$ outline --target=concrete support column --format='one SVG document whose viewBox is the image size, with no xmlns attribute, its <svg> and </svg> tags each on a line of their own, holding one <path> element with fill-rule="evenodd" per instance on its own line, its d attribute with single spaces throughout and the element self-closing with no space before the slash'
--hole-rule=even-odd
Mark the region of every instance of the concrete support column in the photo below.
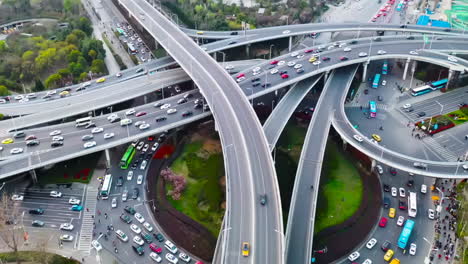
<svg viewBox="0 0 468 264">
<path fill-rule="evenodd" d="M 293 36 L 289 37 L 289 44 L 288 51 L 291 52 L 292 48 L 292 37 Z"/>
<path fill-rule="evenodd" d="M 244 47 L 246 47 L 246 55 L 249 56 L 250 56 L 250 44 L 248 44 Z"/>
<path fill-rule="evenodd" d="M 38 180 L 37 179 L 37 175 L 34 169 L 29 171 L 32 178 L 34 184 L 37 184 Z"/>
<path fill-rule="evenodd" d="M 458 78 L 461 72 L 450 69 L 449 69 L 447 85 L 446 84 L 446 89 L 449 89 L 454 87 L 457 82 Z"/>
<path fill-rule="evenodd" d="M 159 43 L 155 40 L 157 39 L 154 39 L 155 47 L 155 49 L 158 49 L 159 45 Z"/>
<path fill-rule="evenodd" d="M 368 63 L 366 62 L 364 62 L 363 65 L 363 72 L 362 79 L 362 83 L 365 83 L 366 82 L 367 74 Z"/>
<path fill-rule="evenodd" d="M 214 52 L 213 55 L 214 60 L 217 61 L 217 52 Z"/>
<path fill-rule="evenodd" d="M 412 59 L 408 58 L 405 64 L 405 66 L 402 79 L 405 80 L 406 80 L 406 77 L 408 69 L 409 64 L 411 60 Z"/>
<path fill-rule="evenodd" d="M 414 74 L 414 73 L 416 70 L 417 65 L 417 61 L 413 61 L 412 68 L 411 70 L 413 74 Z"/>
<path fill-rule="evenodd" d="M 376 160 L 373 159 L 371 163 L 371 171 L 373 171 L 377 164 Z"/>
<path fill-rule="evenodd" d="M 111 167 L 111 163 L 109 149 L 105 149 L 106 163 L 106 167 L 109 168 Z"/>
<path fill-rule="evenodd" d="M 326 71 L 324 77 L 325 82 L 328 78 L 330 71 Z"/>
</svg>

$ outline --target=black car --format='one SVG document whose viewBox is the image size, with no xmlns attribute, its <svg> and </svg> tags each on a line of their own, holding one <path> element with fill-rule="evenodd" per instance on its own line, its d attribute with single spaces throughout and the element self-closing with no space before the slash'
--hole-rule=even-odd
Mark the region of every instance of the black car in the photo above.
<svg viewBox="0 0 468 264">
<path fill-rule="evenodd" d="M 325 61 L 329 61 L 330 59 L 330 57 L 322 57 L 322 60 Z"/>
<path fill-rule="evenodd" d="M 422 117 L 426 115 L 426 113 L 424 112 L 419 112 L 417 115 L 420 117 Z"/>
<path fill-rule="evenodd" d="M 399 209 L 402 210 L 406 210 L 407 208 L 406 202 L 402 200 L 399 200 Z"/>
<path fill-rule="evenodd" d="M 177 102 L 177 104 L 182 104 L 187 102 L 187 99 L 183 98 L 181 100 L 180 98 Z"/>
<path fill-rule="evenodd" d="M 95 137 L 92 135 L 85 135 L 83 136 L 82 137 L 82 141 L 87 141 L 92 139 Z"/>
<path fill-rule="evenodd" d="M 145 242 L 149 244 L 152 243 L 153 239 L 151 235 L 150 234 L 145 232 L 141 232 L 141 234 L 140 234 L 142 238 Z"/>
<path fill-rule="evenodd" d="M 204 104 L 195 104 L 194 107 L 194 109 L 198 109 L 204 106 L 202 105 Z"/>
<path fill-rule="evenodd" d="M 182 116 L 185 117 L 189 116 L 193 114 L 194 113 L 190 111 L 186 111 L 182 113 Z"/>
<path fill-rule="evenodd" d="M 407 28 L 407 25 L 402 24 L 401 26 L 400 24 L 400 28 Z"/>
<path fill-rule="evenodd" d="M 154 120 L 157 122 L 161 122 L 167 120 L 167 117 L 159 117 Z"/>
<path fill-rule="evenodd" d="M 38 208 L 30 210 L 29 209 L 29 214 L 41 215 L 44 214 L 44 209 Z"/>
<path fill-rule="evenodd" d="M 383 202 L 384 208 L 389 208 L 391 205 L 391 201 L 388 197 L 384 197 Z"/>
<path fill-rule="evenodd" d="M 256 77 L 258 78 L 254 78 L 250 81 L 253 82 L 260 81 L 260 78 Z"/>
<path fill-rule="evenodd" d="M 63 142 L 61 141 L 54 141 L 51 143 L 51 147 L 54 147 L 52 148 L 63 146 Z"/>
<path fill-rule="evenodd" d="M 412 187 L 414 184 L 414 178 L 410 176 L 408 180 L 407 185 L 408 187 Z"/>
<path fill-rule="evenodd" d="M 43 227 L 45 223 L 42 221 L 38 220 L 34 220 L 32 223 L 32 226 L 37 227 Z"/>
<path fill-rule="evenodd" d="M 452 30 L 449 28 L 445 28 L 444 31 L 446 32 L 450 32 Z"/>
<path fill-rule="evenodd" d="M 140 256 L 144 254 L 144 248 L 142 246 L 132 245 L 133 250 L 139 255 L 140 255 Z"/>
<path fill-rule="evenodd" d="M 378 101 L 383 101 L 383 97 L 382 96 L 378 96 Z"/>
<path fill-rule="evenodd" d="M 368 94 L 369 93 L 368 89 L 365 89 L 364 92 L 364 94 Z"/>
<path fill-rule="evenodd" d="M 29 140 L 31 141 L 27 141 L 26 144 L 28 146 L 34 146 L 39 145 L 40 141 L 39 143 L 39 140 Z"/>
<path fill-rule="evenodd" d="M 123 186 L 123 178 L 124 177 L 120 176 L 117 181 L 117 184 L 115 185 L 119 186 Z"/>
<path fill-rule="evenodd" d="M 255 83 L 251 86 L 255 87 L 259 86 L 261 83 L 257 82 L 258 83 Z"/>
<path fill-rule="evenodd" d="M 230 35 L 238 35 L 238 32 L 231 32 Z"/>
<path fill-rule="evenodd" d="M 85 86 L 81 86 L 76 89 L 77 93 L 78 91 L 82 91 L 86 89 L 86 87 Z"/>
<path fill-rule="evenodd" d="M 125 206 L 124 210 L 128 213 L 132 215 L 133 215 L 137 212 L 136 211 L 133 207 L 127 206 Z M 134 189 L 138 190 L 137 188 Z"/>
<path fill-rule="evenodd" d="M 350 44 L 357 44 L 358 41 L 357 40 L 353 40 L 348 43 Z"/>
<path fill-rule="evenodd" d="M 144 71 L 144 68 L 140 68 L 136 70 L 136 73 L 140 73 Z"/>
<path fill-rule="evenodd" d="M 121 118 L 119 117 L 117 117 L 112 119 L 111 118 L 110 123 L 120 122 L 121 120 Z"/>
<path fill-rule="evenodd" d="M 228 43 L 228 45 L 232 45 L 237 43 L 237 41 L 232 41 Z"/>
<path fill-rule="evenodd" d="M 132 163 L 131 169 L 132 168 L 133 169 L 137 169 L 138 165 L 138 164 L 139 163 L 136 162 Z"/>
<path fill-rule="evenodd" d="M 92 123 L 87 124 L 85 127 L 85 129 L 93 128 L 96 127 L 96 124 L 91 122 Z"/>
<path fill-rule="evenodd" d="M 411 107 L 409 108 L 408 109 L 407 107 L 406 112 L 412 112 L 415 110 Z"/>
<path fill-rule="evenodd" d="M 210 111 L 210 109 L 208 105 L 209 104 L 205 104 L 203 107 L 203 111 Z M 263 85 L 262 86 L 263 88 Z"/>
<path fill-rule="evenodd" d="M 139 190 L 138 188 L 134 188 L 133 191 L 132 195 L 132 199 L 136 200 L 138 198 L 139 194 Z"/>
<path fill-rule="evenodd" d="M 159 233 L 155 234 L 152 235 L 160 242 L 164 242 L 165 239 L 163 235 Z"/>
<path fill-rule="evenodd" d="M 285 70 L 283 71 L 279 71 L 279 75 L 287 74 L 289 72 Z"/>
<path fill-rule="evenodd" d="M 271 83 L 265 83 L 261 85 L 264 89 L 265 88 L 271 86 Z"/>
<path fill-rule="evenodd" d="M 386 192 L 389 192 L 390 190 L 390 186 L 388 184 L 384 184 L 383 186 L 383 190 Z"/>
<path fill-rule="evenodd" d="M 377 41 L 382 41 L 381 37 L 376 37 L 372 40 Z"/>
<path fill-rule="evenodd" d="M 397 174 L 397 170 L 395 168 L 391 167 L 389 169 L 390 174 L 394 176 Z"/>
<path fill-rule="evenodd" d="M 121 220 L 126 223 L 129 224 L 133 221 L 132 220 L 128 215 L 122 214 L 121 213 L 120 218 Z"/>
<path fill-rule="evenodd" d="M 381 249 L 385 252 L 387 252 L 390 248 L 391 250 L 392 243 L 387 240 L 382 244 Z"/>
<path fill-rule="evenodd" d="M 407 36 L 406 39 L 410 40 L 414 40 L 414 36 Z"/>
</svg>

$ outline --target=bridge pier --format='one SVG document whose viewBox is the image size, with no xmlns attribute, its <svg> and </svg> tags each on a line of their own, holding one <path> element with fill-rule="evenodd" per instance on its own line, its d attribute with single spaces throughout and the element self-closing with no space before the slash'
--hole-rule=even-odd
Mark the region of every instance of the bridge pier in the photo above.
<svg viewBox="0 0 468 264">
<path fill-rule="evenodd" d="M 37 184 L 38 182 L 37 177 L 37 173 L 36 175 L 35 169 L 31 170 L 29 172 L 32 178 L 34 184 Z"/>
<path fill-rule="evenodd" d="M 366 62 L 364 62 L 363 65 L 363 72 L 362 79 L 362 83 L 365 83 L 366 82 L 367 74 L 368 63 Z"/>
<path fill-rule="evenodd" d="M 455 85 L 457 80 L 458 80 L 460 73 L 461 72 L 456 70 L 450 69 L 449 70 L 448 76 L 447 80 L 448 79 L 447 83 L 446 88 L 447 89 L 453 88 Z"/>
<path fill-rule="evenodd" d="M 213 55 L 214 60 L 217 61 L 217 52 L 214 52 Z"/>
<path fill-rule="evenodd" d="M 409 64 L 411 60 L 410 58 L 407 58 L 405 65 L 405 66 L 402 79 L 405 80 L 406 80 L 406 77 L 408 69 Z"/>
<path fill-rule="evenodd" d="M 246 48 L 246 55 L 249 56 L 250 56 L 250 44 L 249 44 L 245 46 Z"/>
<path fill-rule="evenodd" d="M 111 163 L 109 149 L 105 149 L 106 163 L 106 168 L 110 168 L 111 167 Z"/>
<path fill-rule="evenodd" d="M 289 37 L 289 41 L 288 52 L 291 52 L 292 48 L 292 37 L 293 36 Z"/>
<path fill-rule="evenodd" d="M 330 73 L 330 71 L 326 71 L 324 76 L 324 80 L 327 80 Z"/>
</svg>

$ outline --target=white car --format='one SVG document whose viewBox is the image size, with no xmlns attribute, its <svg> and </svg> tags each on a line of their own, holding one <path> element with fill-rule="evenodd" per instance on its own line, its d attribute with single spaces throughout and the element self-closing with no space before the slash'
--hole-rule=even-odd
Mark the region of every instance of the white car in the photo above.
<svg viewBox="0 0 468 264">
<path fill-rule="evenodd" d="M 143 180 L 143 175 L 138 175 L 137 180 L 137 184 L 140 185 L 142 184 Z"/>
<path fill-rule="evenodd" d="M 414 256 L 416 253 L 416 251 L 417 247 L 415 243 L 411 243 L 410 247 L 409 254 Z"/>
<path fill-rule="evenodd" d="M 162 260 L 162 258 L 156 253 L 155 252 L 151 252 L 149 255 L 149 257 L 158 263 L 160 263 Z"/>
<path fill-rule="evenodd" d="M 114 113 L 110 115 L 107 117 L 108 122 L 109 121 L 113 120 L 119 117 L 118 116 L 118 115 Z"/>
<path fill-rule="evenodd" d="M 224 68 L 227 70 L 231 70 L 234 69 L 234 66 L 230 65 L 228 65 Z"/>
<path fill-rule="evenodd" d="M 92 142 L 88 142 L 84 144 L 84 148 L 89 148 L 93 147 L 97 145 L 96 141 L 90 141 Z"/>
<path fill-rule="evenodd" d="M 258 71 L 256 71 L 252 73 L 255 77 L 257 75 L 261 73 Z"/>
<path fill-rule="evenodd" d="M 169 109 L 168 111 L 167 109 L 167 114 L 173 114 L 177 112 L 177 109 Z"/>
<path fill-rule="evenodd" d="M 363 142 L 363 138 L 362 137 L 358 135 L 354 135 L 353 137 L 356 141 L 361 142 Z"/>
<path fill-rule="evenodd" d="M 79 199 L 72 197 L 69 199 L 69 204 L 75 205 L 79 205 L 81 201 Z"/>
<path fill-rule="evenodd" d="M 282 34 L 286 34 L 290 33 L 290 30 L 286 30 L 282 32 Z"/>
<path fill-rule="evenodd" d="M 102 250 L 102 246 L 101 245 L 98 241 L 94 240 L 91 242 L 92 247 L 96 249 L 97 253 L 98 252 Z"/>
<path fill-rule="evenodd" d="M 126 190 L 124 190 L 122 194 L 122 200 L 123 202 L 127 201 L 128 195 L 128 191 Z"/>
<path fill-rule="evenodd" d="M 127 116 L 135 114 L 136 110 L 135 109 L 131 109 L 129 110 L 124 114 Z"/>
<path fill-rule="evenodd" d="M 372 264 L 372 261 L 370 259 L 366 259 L 363 263 L 364 264 Z"/>
<path fill-rule="evenodd" d="M 287 62 L 283 61 L 280 61 L 276 64 L 279 66 L 283 65 Z"/>
<path fill-rule="evenodd" d="M 138 236 L 136 236 L 133 238 L 133 242 L 134 242 L 139 245 L 142 246 L 144 245 L 144 241 Z"/>
<path fill-rule="evenodd" d="M 300 59 L 304 57 L 306 55 L 302 54 L 298 54 L 300 55 L 296 56 L 297 59 Z"/>
<path fill-rule="evenodd" d="M 449 56 L 448 59 L 449 61 L 454 62 L 458 62 L 458 61 L 455 57 L 451 56 Z"/>
<path fill-rule="evenodd" d="M 185 262 L 189 263 L 191 260 L 191 258 L 187 255 L 186 254 L 181 252 L 179 255 L 179 258 Z"/>
<path fill-rule="evenodd" d="M 387 82 L 385 81 L 387 80 L 383 80 L 382 82 L 382 86 L 385 86 Z"/>
<path fill-rule="evenodd" d="M 257 72 L 261 70 L 261 68 L 259 67 L 255 67 L 253 70 L 253 72 Z"/>
<path fill-rule="evenodd" d="M 297 52 L 293 52 L 289 55 L 292 57 L 296 57 L 299 53 Z"/>
<path fill-rule="evenodd" d="M 367 243 L 366 246 L 368 249 L 371 249 L 376 245 L 377 241 L 375 238 L 370 239 Z"/>
<path fill-rule="evenodd" d="M 72 235 L 64 234 L 63 235 L 59 235 L 61 236 L 59 237 L 61 241 L 69 242 L 73 241 L 73 237 L 74 238 Z"/>
<path fill-rule="evenodd" d="M 360 57 L 366 57 L 368 54 L 365 52 L 361 52 L 357 55 Z"/>
<path fill-rule="evenodd" d="M 403 108 L 406 109 L 410 108 L 411 106 L 412 105 L 408 103 L 408 104 L 403 105 Z"/>
<path fill-rule="evenodd" d="M 53 197 L 58 198 L 62 197 L 62 193 L 57 191 L 51 191 L 50 193 L 50 197 Z"/>
<path fill-rule="evenodd" d="M 345 52 L 350 52 L 352 49 L 350 47 L 346 47 L 342 50 Z"/>
<path fill-rule="evenodd" d="M 160 108 L 162 110 L 167 109 L 171 107 L 171 104 L 165 103 L 167 104 L 163 104 Z"/>
<path fill-rule="evenodd" d="M 145 170 L 147 163 L 147 161 L 145 160 L 143 160 L 140 166 L 140 170 Z"/>
<path fill-rule="evenodd" d="M 95 127 L 97 128 L 93 128 L 91 131 L 92 134 L 95 134 L 103 132 L 104 129 L 100 127 Z"/>
<path fill-rule="evenodd" d="M 378 50 L 377 54 L 382 55 L 386 54 L 386 51 L 384 50 Z"/>
<path fill-rule="evenodd" d="M 64 140 L 63 136 L 53 136 L 52 141 L 63 141 Z"/>
<path fill-rule="evenodd" d="M 55 130 L 53 131 L 48 135 L 52 136 L 56 136 L 61 134 L 61 130 Z"/>
<path fill-rule="evenodd" d="M 298 69 L 302 67 L 302 64 L 297 64 L 293 66 L 295 67 L 293 68 Z"/>
<path fill-rule="evenodd" d="M 140 130 L 144 130 L 149 128 L 150 126 L 150 124 L 146 123 L 144 123 L 140 125 L 139 128 Z"/>
<path fill-rule="evenodd" d="M 112 208 L 116 208 L 117 206 L 117 198 L 113 198 L 111 202 L 111 206 Z"/>
<path fill-rule="evenodd" d="M 396 187 L 392 187 L 391 189 L 391 193 L 393 197 L 396 197 L 397 195 L 397 188 Z"/>
<path fill-rule="evenodd" d="M 152 147 L 151 149 L 153 152 L 157 150 L 159 146 L 159 143 L 156 142 Z"/>
<path fill-rule="evenodd" d="M 409 54 L 414 55 L 418 55 L 418 52 L 416 51 L 410 51 Z"/>
<path fill-rule="evenodd" d="M 120 230 L 116 230 L 115 232 L 117 237 L 124 242 L 127 242 L 128 241 L 128 237 L 123 231 L 119 229 Z"/>
<path fill-rule="evenodd" d="M 348 256 L 348 260 L 353 261 L 354 261 L 360 257 L 360 253 L 356 251 L 357 252 L 354 252 Z"/>
<path fill-rule="evenodd" d="M 434 220 L 435 216 L 435 211 L 432 209 L 428 209 L 428 218 L 432 220 Z"/>
<path fill-rule="evenodd" d="M 290 67 L 291 67 L 295 65 L 296 63 L 293 61 L 291 61 L 286 64 Z"/>
<path fill-rule="evenodd" d="M 104 135 L 104 139 L 109 139 L 114 137 L 114 133 L 105 133 Z"/>
<path fill-rule="evenodd" d="M 178 259 L 173 255 L 169 253 L 168 252 L 165 256 L 166 259 L 170 262 L 174 264 L 176 264 L 178 261 Z"/>
<path fill-rule="evenodd" d="M 37 97 L 36 93 L 30 93 L 32 94 L 28 94 L 26 97 L 30 99 L 35 98 Z"/>
<path fill-rule="evenodd" d="M 270 74 L 274 74 L 278 73 L 278 69 L 272 69 L 270 72 Z"/>
<path fill-rule="evenodd" d="M 11 199 L 14 201 L 22 201 L 24 200 L 24 196 L 20 195 L 14 194 Z"/>
<path fill-rule="evenodd" d="M 400 197 L 404 198 L 406 196 L 405 189 L 401 187 L 399 189 L 399 193 Z"/>
<path fill-rule="evenodd" d="M 426 192 L 427 194 L 427 186 L 424 184 L 422 184 L 421 187 L 421 193 L 425 194 Z"/>
<path fill-rule="evenodd" d="M 244 75 L 243 77 L 241 77 L 236 80 L 238 83 L 244 81 L 245 79 Z"/>
<path fill-rule="evenodd" d="M 379 174 L 382 175 L 384 171 L 383 170 L 382 166 L 381 165 L 377 165 L 376 167 Z"/>
<path fill-rule="evenodd" d="M 397 221 L 397 225 L 399 226 L 403 226 L 404 221 L 404 217 L 403 216 L 399 216 Z"/>
<path fill-rule="evenodd" d="M 67 223 L 64 223 L 60 225 L 60 230 L 72 231 L 74 228 L 75 227 L 71 224 Z"/>
<path fill-rule="evenodd" d="M 131 223 L 130 228 L 134 233 L 139 234 L 141 233 L 141 229 L 135 224 L 132 224 Z"/>
<path fill-rule="evenodd" d="M 144 223 L 145 221 L 144 217 L 139 213 L 135 213 L 135 214 L 134 216 L 137 221 L 141 223 Z"/>
<path fill-rule="evenodd" d="M 10 154 L 14 154 L 12 155 L 16 154 L 19 154 L 23 152 L 23 148 L 14 148 L 10 150 Z"/>
<path fill-rule="evenodd" d="M 133 171 L 129 171 L 127 175 L 127 181 L 131 181 L 133 176 Z"/>
<path fill-rule="evenodd" d="M 144 222 L 146 223 L 143 223 L 143 227 L 150 232 L 154 231 L 153 230 L 153 228 L 148 222 Z"/>
</svg>

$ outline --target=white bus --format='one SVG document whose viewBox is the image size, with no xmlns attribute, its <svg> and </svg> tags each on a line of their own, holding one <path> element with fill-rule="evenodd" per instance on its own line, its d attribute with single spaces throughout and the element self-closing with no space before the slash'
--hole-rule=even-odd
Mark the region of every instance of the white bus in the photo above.
<svg viewBox="0 0 468 264">
<path fill-rule="evenodd" d="M 87 117 L 78 119 L 74 122 L 76 122 L 76 127 L 81 127 L 86 125 L 90 123 L 91 121 L 91 117 L 89 116 Z"/>
<path fill-rule="evenodd" d="M 416 217 L 417 211 L 417 199 L 416 192 L 409 192 L 408 201 L 408 213 L 410 217 Z"/>
<path fill-rule="evenodd" d="M 100 194 L 101 194 L 102 199 L 108 199 L 108 198 L 110 194 L 112 183 L 112 178 L 111 174 L 106 174 L 108 175 L 105 175 L 102 187 Z"/>
</svg>

